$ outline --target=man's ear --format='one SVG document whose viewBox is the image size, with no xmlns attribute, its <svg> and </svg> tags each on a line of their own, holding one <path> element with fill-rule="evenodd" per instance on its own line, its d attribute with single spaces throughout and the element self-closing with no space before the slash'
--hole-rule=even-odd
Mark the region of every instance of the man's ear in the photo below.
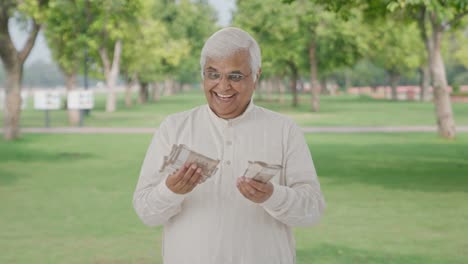
<svg viewBox="0 0 468 264">
<path fill-rule="evenodd" d="M 256 89 L 259 82 L 259 80 L 261 76 L 262 71 L 260 67 L 256 74 L 256 78 L 254 87 L 254 91 Z"/>
<path fill-rule="evenodd" d="M 262 73 L 262 69 L 260 67 L 257 73 L 257 80 L 259 80 L 259 77 L 260 79 Z"/>
</svg>

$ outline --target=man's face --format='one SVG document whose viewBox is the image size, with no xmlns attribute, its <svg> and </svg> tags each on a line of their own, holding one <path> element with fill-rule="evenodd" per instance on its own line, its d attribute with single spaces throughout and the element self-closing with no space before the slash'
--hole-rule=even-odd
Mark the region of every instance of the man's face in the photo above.
<svg viewBox="0 0 468 264">
<path fill-rule="evenodd" d="M 203 83 L 206 98 L 211 109 L 220 117 L 226 119 L 232 119 L 242 114 L 246 108 L 250 100 L 255 89 L 256 82 L 253 81 L 253 77 L 258 73 L 251 72 L 249 60 L 249 53 L 246 51 L 238 51 L 228 58 L 218 59 L 207 58 L 204 70 L 204 79 Z"/>
</svg>

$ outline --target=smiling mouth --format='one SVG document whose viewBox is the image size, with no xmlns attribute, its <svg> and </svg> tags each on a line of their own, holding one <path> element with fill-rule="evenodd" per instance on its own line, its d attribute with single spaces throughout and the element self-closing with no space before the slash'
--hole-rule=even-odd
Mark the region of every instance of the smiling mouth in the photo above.
<svg viewBox="0 0 468 264">
<path fill-rule="evenodd" d="M 229 101 L 233 98 L 234 98 L 236 94 L 226 95 L 228 94 L 224 95 L 226 94 L 219 94 L 215 92 L 212 93 L 216 96 L 216 97 L 222 101 Z"/>
</svg>

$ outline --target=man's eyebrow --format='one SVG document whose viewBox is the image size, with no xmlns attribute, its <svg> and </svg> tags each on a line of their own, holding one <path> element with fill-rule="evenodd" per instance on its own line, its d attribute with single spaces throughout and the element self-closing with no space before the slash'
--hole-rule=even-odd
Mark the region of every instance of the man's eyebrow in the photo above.
<svg viewBox="0 0 468 264">
<path fill-rule="evenodd" d="M 205 70 L 212 71 L 217 71 L 217 69 L 213 67 L 209 66 L 211 67 L 209 67 Z"/>
</svg>

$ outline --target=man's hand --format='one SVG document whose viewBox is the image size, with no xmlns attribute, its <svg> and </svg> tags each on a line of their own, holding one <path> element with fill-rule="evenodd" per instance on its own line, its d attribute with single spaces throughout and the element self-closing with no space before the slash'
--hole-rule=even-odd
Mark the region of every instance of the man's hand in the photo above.
<svg viewBox="0 0 468 264">
<path fill-rule="evenodd" d="M 175 193 L 180 194 L 185 194 L 191 192 L 198 184 L 202 182 L 203 176 L 201 175 L 202 169 L 197 167 L 196 164 L 186 164 L 174 173 L 167 177 L 166 184 L 169 189 Z"/>
<path fill-rule="evenodd" d="M 237 180 L 237 187 L 243 196 L 255 203 L 262 203 L 269 199 L 273 192 L 273 184 L 269 182 L 265 183 L 260 182 L 249 178 L 243 177 L 239 177 Z"/>
</svg>

